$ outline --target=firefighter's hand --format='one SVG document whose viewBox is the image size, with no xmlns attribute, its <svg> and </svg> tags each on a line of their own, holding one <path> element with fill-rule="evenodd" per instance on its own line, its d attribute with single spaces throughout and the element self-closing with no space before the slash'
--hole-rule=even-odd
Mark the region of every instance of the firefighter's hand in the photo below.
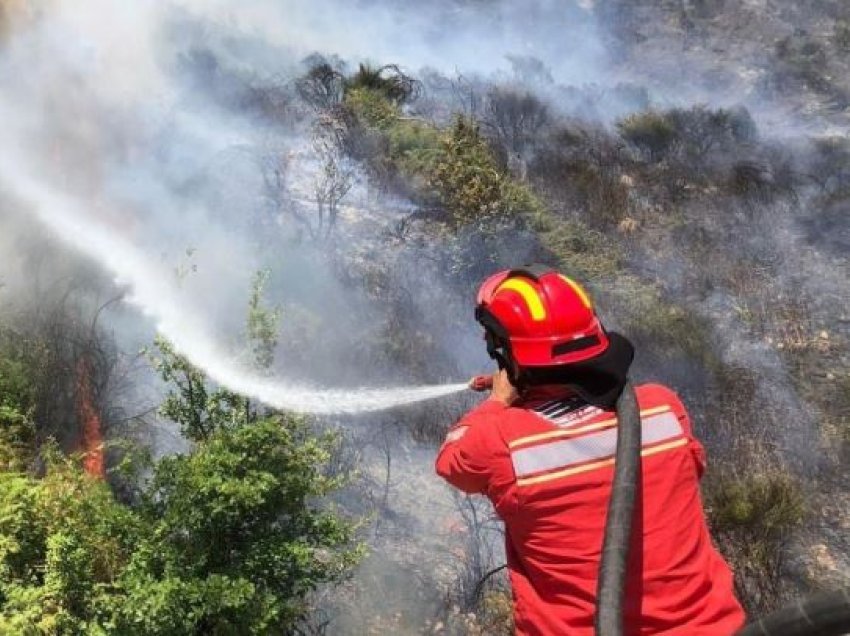
<svg viewBox="0 0 850 636">
<path fill-rule="evenodd" d="M 489 399 L 501 402 L 507 406 L 510 406 L 519 399 L 519 394 L 516 388 L 511 382 L 507 370 L 501 369 L 493 374 L 492 379 L 492 387 Z"/>
</svg>

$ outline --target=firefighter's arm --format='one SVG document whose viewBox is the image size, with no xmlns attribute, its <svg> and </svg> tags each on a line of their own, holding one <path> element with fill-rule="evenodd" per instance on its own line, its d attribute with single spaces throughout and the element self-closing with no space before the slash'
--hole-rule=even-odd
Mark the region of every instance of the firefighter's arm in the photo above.
<svg viewBox="0 0 850 636">
<path fill-rule="evenodd" d="M 490 477 L 493 473 L 498 437 L 494 419 L 499 417 L 508 407 L 504 402 L 491 398 L 472 410 L 450 429 L 436 459 L 436 473 L 457 488 L 468 493 L 482 493 L 486 491 Z"/>
</svg>

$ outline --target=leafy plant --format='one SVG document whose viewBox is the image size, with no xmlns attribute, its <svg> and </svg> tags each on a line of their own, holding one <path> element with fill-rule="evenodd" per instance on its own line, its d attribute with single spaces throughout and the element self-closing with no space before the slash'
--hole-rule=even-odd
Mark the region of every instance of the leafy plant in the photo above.
<svg viewBox="0 0 850 636">
<path fill-rule="evenodd" d="M 138 465 L 149 473 L 146 480 L 136 473 L 134 504 L 120 503 L 104 480 L 89 476 L 81 469 L 79 457 L 66 457 L 54 442 L 41 446 L 40 459 L 45 468 L 42 478 L 21 473 L 28 452 L 19 447 L 27 421 L 28 371 L 0 351 L 0 503 L 0 634 L 117 634 L 124 635 L 289 634 L 310 611 L 309 595 L 317 586 L 342 580 L 363 553 L 354 538 L 356 526 L 324 501 L 347 481 L 347 472 L 325 470 L 340 442 L 337 433 L 314 434 L 311 421 L 290 414 L 263 412 L 241 396 L 209 384 L 206 376 L 162 338 L 157 338 L 155 364 L 163 379 L 172 386 L 162 406 L 161 414 L 174 420 L 195 444 L 192 452 Z M 261 272 L 255 277 L 248 314 L 247 334 L 255 364 L 262 369 L 270 366 L 277 339 L 278 313 L 265 307 L 260 297 L 268 274 Z"/>
<path fill-rule="evenodd" d="M 676 138 L 676 130 L 668 117 L 661 113 L 654 111 L 645 112 L 632 114 L 617 123 L 617 128 L 623 138 L 643 152 L 653 161 L 659 161 L 672 146 Z"/>
<path fill-rule="evenodd" d="M 376 67 L 361 62 L 357 71 L 345 81 L 345 92 L 364 88 L 381 95 L 389 102 L 395 105 L 399 105 L 413 101 L 418 97 L 421 89 L 419 82 L 406 74 L 396 65 L 392 64 Z"/>
<path fill-rule="evenodd" d="M 737 594 L 751 612 L 758 613 L 771 609 L 782 595 L 782 570 L 787 544 L 791 534 L 804 518 L 806 507 L 802 491 L 791 475 L 776 469 L 754 474 L 752 470 L 747 476 L 715 475 L 706 487 L 706 500 L 710 521 L 715 537 L 736 573 L 735 582 Z"/>
</svg>

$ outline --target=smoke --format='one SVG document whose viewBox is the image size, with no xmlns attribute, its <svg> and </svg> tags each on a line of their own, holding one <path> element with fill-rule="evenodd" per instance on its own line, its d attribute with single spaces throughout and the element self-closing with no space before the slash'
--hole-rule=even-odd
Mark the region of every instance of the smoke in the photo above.
<svg viewBox="0 0 850 636">
<path fill-rule="evenodd" d="M 280 3 L 252 0 L 235 5 L 227 0 L 214 1 L 186 0 L 180 6 L 197 20 L 223 22 L 257 40 L 280 43 L 296 56 L 304 56 L 317 51 L 351 61 L 367 59 L 381 63 L 391 61 L 415 69 L 429 67 L 445 73 L 456 72 L 489 74 L 511 70 L 508 55 L 537 57 L 552 66 L 556 80 L 566 83 L 582 84 L 598 77 L 607 61 L 604 48 L 597 35 L 594 13 L 576 3 L 553 0 L 539 0 L 522 4 L 500 1 L 485 2 L 446 0 L 425 4 L 407 1 L 392 3 L 369 0 L 351 2 L 295 0 Z"/>
</svg>

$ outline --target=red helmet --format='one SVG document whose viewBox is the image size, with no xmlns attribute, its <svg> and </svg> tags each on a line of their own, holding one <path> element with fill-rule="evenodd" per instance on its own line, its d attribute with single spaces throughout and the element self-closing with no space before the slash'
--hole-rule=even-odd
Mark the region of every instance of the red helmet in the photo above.
<svg viewBox="0 0 850 636">
<path fill-rule="evenodd" d="M 478 291 L 476 318 L 486 329 L 488 336 L 488 351 L 505 367 L 508 358 L 512 358 L 521 368 L 536 367 L 550 367 L 580 362 L 593 358 L 605 352 L 609 345 L 609 339 L 594 311 L 590 298 L 583 288 L 573 280 L 545 266 L 532 265 L 503 271 L 488 278 Z"/>
</svg>

